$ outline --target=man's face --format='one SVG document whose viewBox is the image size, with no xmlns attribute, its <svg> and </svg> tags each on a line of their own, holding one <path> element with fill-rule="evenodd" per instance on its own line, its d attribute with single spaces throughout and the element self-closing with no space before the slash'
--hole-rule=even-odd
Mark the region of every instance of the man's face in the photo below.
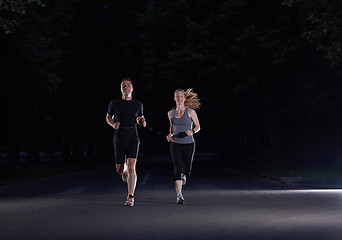
<svg viewBox="0 0 342 240">
<path fill-rule="evenodd" d="M 121 90 L 122 94 L 127 95 L 128 95 L 133 91 L 133 87 L 130 81 L 126 80 L 124 80 L 123 82 L 122 80 L 121 86 Z"/>
</svg>

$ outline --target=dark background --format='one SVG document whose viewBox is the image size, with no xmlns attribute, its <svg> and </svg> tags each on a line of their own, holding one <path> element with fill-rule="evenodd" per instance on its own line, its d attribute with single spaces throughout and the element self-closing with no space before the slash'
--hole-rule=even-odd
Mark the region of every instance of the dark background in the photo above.
<svg viewBox="0 0 342 240">
<path fill-rule="evenodd" d="M 104 1 L 73 0 L 65 1 L 49 0 L 32 2 L 16 0 L 0 5 L 1 89 L 0 145 L 2 166 L 48 162 L 94 166 L 113 162 L 111 139 L 114 131 L 104 122 L 109 101 L 120 96 L 120 82 L 123 77 L 131 77 L 134 83 L 133 97 L 144 103 L 144 111 L 148 124 L 147 128 L 139 129 L 141 142 L 140 158 L 169 154 L 165 136 L 169 127 L 166 113 L 174 106 L 173 93 L 176 88 L 192 88 L 198 93 L 202 103 L 201 109 L 197 111 L 202 129 L 196 136 L 197 152 L 219 153 L 216 160 L 226 166 L 248 169 L 264 167 L 275 168 L 328 168 L 341 166 L 342 120 L 341 110 L 342 104 L 341 60 L 342 42 L 342 10 L 341 1 L 316 0 L 258 0 L 252 1 L 224 0 L 111 0 Z"/>
</svg>

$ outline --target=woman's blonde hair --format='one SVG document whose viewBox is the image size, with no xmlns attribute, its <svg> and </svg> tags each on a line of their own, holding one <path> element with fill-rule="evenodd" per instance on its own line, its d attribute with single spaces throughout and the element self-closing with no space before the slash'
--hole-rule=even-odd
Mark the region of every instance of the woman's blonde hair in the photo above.
<svg viewBox="0 0 342 240">
<path fill-rule="evenodd" d="M 179 91 L 183 92 L 186 98 L 184 105 L 187 107 L 194 109 L 199 109 L 201 104 L 200 101 L 199 97 L 198 99 L 198 94 L 193 92 L 193 89 L 189 89 L 186 91 L 182 90 L 184 89 L 178 88 L 174 93 L 178 92 Z"/>
</svg>

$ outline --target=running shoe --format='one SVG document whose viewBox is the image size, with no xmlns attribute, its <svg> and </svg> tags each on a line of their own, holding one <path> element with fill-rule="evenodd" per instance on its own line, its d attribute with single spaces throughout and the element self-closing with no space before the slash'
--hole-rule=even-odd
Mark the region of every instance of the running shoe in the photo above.
<svg viewBox="0 0 342 240">
<path fill-rule="evenodd" d="M 126 201 L 124 205 L 126 206 L 130 206 L 133 207 L 134 205 L 134 196 L 130 194 L 129 194 Z"/>
<path fill-rule="evenodd" d="M 185 185 L 186 183 L 186 175 L 184 175 L 181 177 L 182 183 L 182 185 Z"/>
<path fill-rule="evenodd" d="M 127 162 L 125 162 L 124 166 L 124 170 L 122 174 L 121 173 L 122 177 L 122 181 L 126 183 L 127 181 L 128 173 L 127 166 Z"/>
<path fill-rule="evenodd" d="M 177 196 L 177 204 L 184 204 L 185 202 L 184 198 L 181 194 L 180 196 Z"/>
<path fill-rule="evenodd" d="M 121 174 L 122 178 L 122 181 L 126 183 L 127 182 L 128 172 L 127 170 L 125 171 Z"/>
</svg>

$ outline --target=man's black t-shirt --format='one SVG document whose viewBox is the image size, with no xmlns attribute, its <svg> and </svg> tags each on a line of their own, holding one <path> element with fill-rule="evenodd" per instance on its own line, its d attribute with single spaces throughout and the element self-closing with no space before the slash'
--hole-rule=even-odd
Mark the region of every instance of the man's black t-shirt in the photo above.
<svg viewBox="0 0 342 240">
<path fill-rule="evenodd" d="M 114 116 L 114 121 L 116 122 L 120 122 L 120 127 L 118 127 L 122 129 L 127 128 L 131 128 L 136 127 L 136 118 L 139 116 L 143 116 L 143 104 L 140 102 L 136 100 L 131 100 L 115 99 L 110 102 L 108 109 L 108 114 L 111 116 L 115 115 Z"/>
</svg>

